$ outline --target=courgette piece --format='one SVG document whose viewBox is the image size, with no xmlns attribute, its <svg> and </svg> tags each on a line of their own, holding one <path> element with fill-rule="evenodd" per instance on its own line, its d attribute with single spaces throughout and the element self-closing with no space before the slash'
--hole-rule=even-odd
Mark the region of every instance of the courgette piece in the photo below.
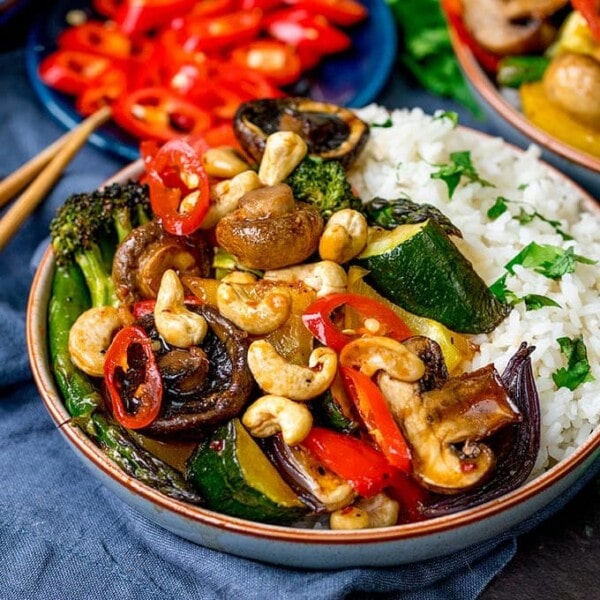
<svg viewBox="0 0 600 600">
<path fill-rule="evenodd" d="M 288 524 L 298 520 L 307 512 L 307 508 L 280 475 L 238 419 L 233 419 L 220 427 L 208 438 L 201 443 L 188 462 L 186 479 L 204 496 L 207 508 L 229 515 L 250 520 L 278 524 Z"/>
<path fill-rule="evenodd" d="M 381 294 L 404 309 L 417 315 L 437 320 L 455 332 L 476 334 L 491 332 L 507 315 L 512 307 L 499 301 L 445 232 L 434 220 L 429 219 L 422 223 L 402 225 L 390 231 L 377 229 L 372 230 L 367 246 L 357 258 L 357 263 L 368 270 L 367 282 L 372 284 Z"/>
</svg>

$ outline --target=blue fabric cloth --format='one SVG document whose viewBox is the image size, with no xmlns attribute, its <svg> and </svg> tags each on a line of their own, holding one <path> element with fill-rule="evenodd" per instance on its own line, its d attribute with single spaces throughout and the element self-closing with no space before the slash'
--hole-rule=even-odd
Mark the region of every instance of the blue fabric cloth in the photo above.
<svg viewBox="0 0 600 600">
<path fill-rule="evenodd" d="M 36 211 L 0 255 L 0 340 L 0 478 L 0 599 L 5 600 L 46 600 L 119 598 L 153 600 L 197 598 L 305 598 L 332 599 L 370 596 L 426 600 L 474 599 L 515 554 L 516 534 L 535 525 L 549 513 L 538 514 L 516 531 L 442 559 L 394 568 L 358 568 L 328 572 L 281 568 L 223 554 L 185 541 L 137 515 L 97 481 L 87 470 L 57 432 L 32 381 L 27 356 L 24 327 L 27 298 L 38 254 L 44 246 L 50 219 L 67 194 L 94 189 L 124 164 L 118 159 L 88 146 L 79 153 L 42 206 Z M 16 50 L 0 55 L 0 119 L 1 177 L 7 175 L 63 133 L 35 98 L 26 79 L 22 50 Z M 558 510 L 579 488 L 574 488 L 551 509 Z"/>
</svg>

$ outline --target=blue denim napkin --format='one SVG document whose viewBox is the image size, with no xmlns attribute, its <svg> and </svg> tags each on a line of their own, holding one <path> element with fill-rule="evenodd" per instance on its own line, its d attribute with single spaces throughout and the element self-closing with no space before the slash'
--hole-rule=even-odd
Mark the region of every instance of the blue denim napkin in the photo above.
<svg viewBox="0 0 600 600">
<path fill-rule="evenodd" d="M 516 531 L 445 558 L 392 568 L 358 568 L 328 572 L 275 567 L 206 549 L 171 534 L 135 513 L 98 482 L 67 446 L 53 424 L 32 381 L 27 358 L 24 328 L 26 303 L 37 257 L 45 246 L 49 220 L 69 193 L 94 189 L 124 164 L 118 159 L 87 146 L 78 155 L 43 205 L 36 211 L 0 255 L 0 426 L 0 597 L 4 600 L 43 600 L 125 598 L 133 600 L 184 600 L 188 598 L 317 598 L 330 599 L 367 596 L 428 600 L 459 598 L 465 600 L 476 598 L 487 584 L 513 557 L 516 547 L 516 534 L 535 525 L 548 514 L 537 515 Z M 0 55 L 0 118 L 1 178 L 12 171 L 63 133 L 33 96 L 25 74 L 22 50 Z M 551 509 L 558 510 L 578 489 L 574 489 Z"/>
</svg>

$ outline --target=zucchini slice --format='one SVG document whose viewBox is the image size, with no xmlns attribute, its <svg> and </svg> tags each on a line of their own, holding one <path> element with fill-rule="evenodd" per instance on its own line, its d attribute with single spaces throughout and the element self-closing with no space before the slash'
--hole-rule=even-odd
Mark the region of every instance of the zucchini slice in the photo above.
<svg viewBox="0 0 600 600">
<path fill-rule="evenodd" d="M 499 301 L 474 269 L 471 263 L 459 250 L 449 237 L 435 221 L 429 219 L 421 223 L 402 225 L 390 230 L 373 229 L 367 246 L 357 258 L 357 263 L 369 271 L 366 281 L 387 298 L 411 313 L 439 321 L 453 331 L 474 334 L 491 332 L 507 315 L 512 307 Z"/>
<path fill-rule="evenodd" d="M 191 483 L 204 497 L 208 508 L 225 514 L 250 520 L 269 523 L 288 524 L 300 519 L 308 510 L 298 497 L 283 479 L 238 419 L 232 419 L 214 432 L 210 437 L 203 441 L 188 461 L 187 478 Z"/>
</svg>

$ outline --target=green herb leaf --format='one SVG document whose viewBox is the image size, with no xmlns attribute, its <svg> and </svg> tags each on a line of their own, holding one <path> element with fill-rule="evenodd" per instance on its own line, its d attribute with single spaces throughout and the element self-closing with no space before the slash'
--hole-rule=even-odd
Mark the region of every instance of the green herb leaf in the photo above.
<svg viewBox="0 0 600 600">
<path fill-rule="evenodd" d="M 369 126 L 371 127 L 388 128 L 392 127 L 393 123 L 392 119 L 390 117 L 385 121 L 381 123 L 373 123 Z"/>
<path fill-rule="evenodd" d="M 454 127 L 458 126 L 459 120 L 459 116 L 457 112 L 453 111 L 445 111 L 438 114 L 434 117 L 434 120 L 448 119 L 452 122 Z"/>
<path fill-rule="evenodd" d="M 506 284 L 508 273 L 505 273 L 495 282 L 489 287 L 490 290 L 499 301 L 504 303 L 513 305 L 519 302 L 520 298 L 510 290 L 508 288 Z"/>
<path fill-rule="evenodd" d="M 500 301 L 506 304 L 515 305 L 523 301 L 527 311 L 537 310 L 545 306 L 553 306 L 560 307 L 560 304 L 551 299 L 543 295 L 531 294 L 520 297 L 508 288 L 506 284 L 507 272 L 491 285 L 489 289 L 496 297 Z"/>
<path fill-rule="evenodd" d="M 551 279 L 559 279 L 565 274 L 574 272 L 575 268 L 577 262 L 588 264 L 595 264 L 596 261 L 575 254 L 572 247 L 567 248 L 566 250 L 560 247 L 549 245 L 541 245 L 531 241 L 531 243 L 525 247 L 510 261 L 504 266 L 510 274 L 514 274 L 513 266 L 518 265 L 531 269 L 540 274 Z"/>
<path fill-rule="evenodd" d="M 558 388 L 565 387 L 571 390 L 575 389 L 584 382 L 593 381 L 594 378 L 591 374 L 591 369 L 587 357 L 587 350 L 582 337 L 578 337 L 573 339 L 566 337 L 562 337 L 557 339 L 561 352 L 567 359 L 567 367 L 563 367 L 554 372 L 552 376 L 554 382 Z"/>
<path fill-rule="evenodd" d="M 450 154 L 451 163 L 443 165 L 438 165 L 438 171 L 431 174 L 431 179 L 440 179 L 444 181 L 448 188 L 449 196 L 451 199 L 463 175 L 472 182 L 476 182 L 485 187 L 495 187 L 491 183 L 481 178 L 472 163 L 470 151 L 458 151 Z"/>
<path fill-rule="evenodd" d="M 507 202 L 511 202 L 502 196 L 498 196 L 495 200 L 494 205 L 487 210 L 487 216 L 492 220 L 496 219 L 508 210 Z"/>
<path fill-rule="evenodd" d="M 547 306 L 551 306 L 561 308 L 561 305 L 552 299 L 546 296 L 535 294 L 529 294 L 522 297 L 521 299 L 525 304 L 526 310 L 531 311 L 540 309 Z"/>
</svg>

